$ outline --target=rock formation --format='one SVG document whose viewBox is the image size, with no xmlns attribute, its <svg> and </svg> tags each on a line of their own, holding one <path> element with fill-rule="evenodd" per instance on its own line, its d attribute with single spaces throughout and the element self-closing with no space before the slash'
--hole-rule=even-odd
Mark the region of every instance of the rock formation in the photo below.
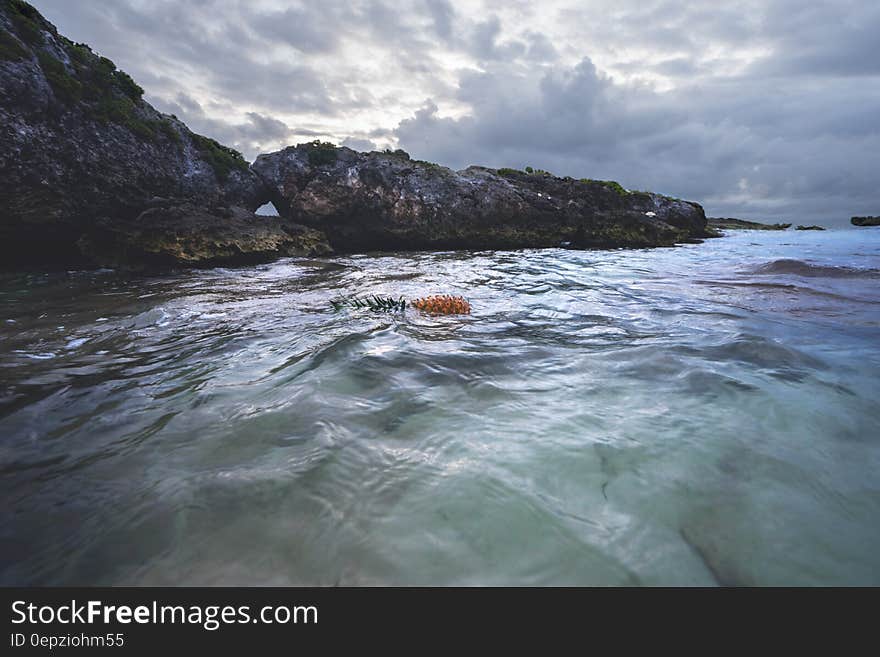
<svg viewBox="0 0 880 657">
<path fill-rule="evenodd" d="M 822 231 L 826 230 L 823 226 L 813 225 L 806 226 L 802 225 L 798 225 L 795 230 L 802 231 Z"/>
<path fill-rule="evenodd" d="M 404 151 L 359 153 L 347 148 L 314 142 L 259 156 L 252 166 L 269 190 L 269 198 L 282 216 L 325 232 L 332 247 L 343 252 L 391 249 L 472 249 L 570 246 L 574 248 L 605 247 L 638 247 L 666 245 L 707 236 L 705 215 L 700 205 L 646 192 L 627 192 L 617 183 L 556 177 L 544 172 L 526 172 L 473 166 L 458 172 L 431 163 L 413 160 Z"/>
<path fill-rule="evenodd" d="M 220 232 L 230 235 L 229 206 L 238 222 L 258 221 L 265 229 L 276 232 L 282 229 L 247 213 L 258 207 L 265 192 L 241 155 L 209 138 L 194 134 L 176 117 L 160 114 L 142 99 L 142 89 L 111 61 L 64 37 L 30 5 L 20 0 L 1 0 L 0 5 L 0 256 L 4 266 L 55 264 L 108 264 L 96 251 L 83 251 L 82 245 L 103 243 L 101 254 L 109 253 L 111 235 L 122 238 L 122 229 L 136 225 L 141 215 L 159 202 L 206 209 L 193 216 L 177 212 L 178 227 L 196 241 L 201 230 L 208 237 Z M 212 252 L 210 239 L 194 250 L 208 260 L 222 260 L 227 250 Z M 136 231 L 120 242 L 120 252 L 135 253 L 128 249 Z M 257 243 L 245 237 L 238 244 L 244 250 Z M 303 233 L 296 228 L 290 228 L 290 240 Z M 152 234 L 162 223 L 153 223 L 146 232 Z M 262 256 L 266 244 L 258 245 Z"/>
<path fill-rule="evenodd" d="M 131 221 L 106 218 L 97 221 L 86 235 L 81 237 L 77 245 L 81 252 L 91 260 L 109 266 L 139 266 L 210 265 L 228 263 L 249 263 L 267 261 L 282 256 L 322 255 L 332 252 L 321 232 L 271 217 L 259 216 L 241 207 L 201 207 L 190 203 L 180 204 L 163 203 L 147 209 Z"/>
<path fill-rule="evenodd" d="M 880 226 L 880 216 L 855 216 L 851 218 L 851 223 L 856 226 Z"/>
<path fill-rule="evenodd" d="M 709 228 L 725 230 L 786 230 L 791 227 L 792 223 L 781 223 L 769 224 L 733 218 L 717 218 L 711 217 L 707 219 Z"/>
</svg>

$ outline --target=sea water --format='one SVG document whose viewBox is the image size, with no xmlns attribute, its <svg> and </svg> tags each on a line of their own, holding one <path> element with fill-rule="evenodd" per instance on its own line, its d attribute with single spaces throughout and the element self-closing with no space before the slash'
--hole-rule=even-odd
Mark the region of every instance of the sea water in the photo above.
<svg viewBox="0 0 880 657">
<path fill-rule="evenodd" d="M 399 253 L 284 260 L 260 266 L 139 275 L 108 271 L 4 274 L 0 280 L 0 584 L 269 585 L 747 585 L 880 584 L 880 228 L 819 232 L 738 232 L 700 244 L 648 250 Z M 332 309 L 330 299 L 371 294 L 413 297 L 436 293 L 462 294 L 473 306 L 469 316 L 429 316 L 412 309 L 396 313 Z"/>
</svg>

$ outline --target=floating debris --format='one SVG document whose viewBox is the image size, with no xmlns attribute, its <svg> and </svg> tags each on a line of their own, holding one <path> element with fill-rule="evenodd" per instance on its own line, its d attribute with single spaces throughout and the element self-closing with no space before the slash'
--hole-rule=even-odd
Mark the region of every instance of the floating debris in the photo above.
<svg viewBox="0 0 880 657">
<path fill-rule="evenodd" d="M 410 305 L 422 311 L 437 314 L 470 314 L 470 304 L 463 297 L 446 295 L 432 295 L 411 301 Z"/>
<path fill-rule="evenodd" d="M 406 306 L 406 300 L 402 297 L 396 298 L 373 295 L 368 297 L 358 298 L 347 298 L 331 300 L 331 304 L 335 310 L 340 310 L 346 307 L 357 309 L 367 308 L 374 311 L 396 312 L 405 310 Z"/>
<path fill-rule="evenodd" d="M 406 309 L 407 301 L 402 296 L 397 298 L 373 295 L 360 298 L 354 297 L 331 300 L 331 304 L 336 311 L 344 308 L 363 309 L 386 312 L 401 312 Z M 410 301 L 409 305 L 424 312 L 435 314 L 470 314 L 470 303 L 461 296 L 441 295 L 431 295 Z"/>
</svg>

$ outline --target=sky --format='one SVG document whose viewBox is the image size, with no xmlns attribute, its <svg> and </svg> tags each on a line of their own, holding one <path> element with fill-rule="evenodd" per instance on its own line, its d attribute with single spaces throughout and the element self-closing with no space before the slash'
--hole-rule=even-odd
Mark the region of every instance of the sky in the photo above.
<svg viewBox="0 0 880 657">
<path fill-rule="evenodd" d="M 459 169 L 469 165 L 533 167 L 572 177 L 617 180 L 627 188 L 654 191 L 703 203 L 708 215 L 831 225 L 846 223 L 851 215 L 880 214 L 880 3 L 876 0 L 745 0 L 741 1 L 601 0 L 352 0 L 31 0 L 68 38 L 86 43 L 136 78 L 157 110 L 177 115 L 193 129 L 239 149 L 248 158 L 315 138 L 359 149 L 402 148 L 415 157 Z"/>
</svg>

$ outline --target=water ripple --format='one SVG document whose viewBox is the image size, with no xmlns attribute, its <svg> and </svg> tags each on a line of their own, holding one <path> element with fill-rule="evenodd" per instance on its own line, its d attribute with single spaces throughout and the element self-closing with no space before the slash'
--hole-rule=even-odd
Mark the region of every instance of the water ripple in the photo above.
<svg viewBox="0 0 880 657">
<path fill-rule="evenodd" d="M 288 260 L 250 267 L 187 271 L 152 278 L 109 271 L 4 275 L 0 281 L 0 493 L 4 498 L 2 584 L 880 584 L 880 478 L 880 378 L 880 243 L 855 230 L 819 234 L 734 236 L 674 249 L 391 254 Z M 450 317 L 332 310 L 327 300 L 342 294 L 462 294 L 472 302 L 472 316 Z"/>
</svg>

